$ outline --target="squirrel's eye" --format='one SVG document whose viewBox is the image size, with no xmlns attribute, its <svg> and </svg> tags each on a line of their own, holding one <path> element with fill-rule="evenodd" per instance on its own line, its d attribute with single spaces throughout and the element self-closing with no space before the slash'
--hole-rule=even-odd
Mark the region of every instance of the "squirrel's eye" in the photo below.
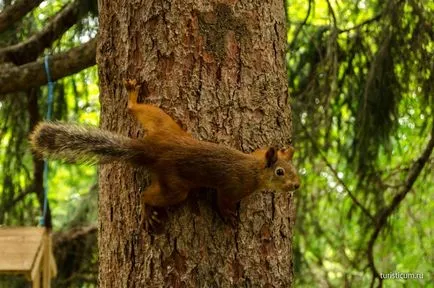
<svg viewBox="0 0 434 288">
<path fill-rule="evenodd" d="M 279 167 L 277 169 L 276 167 L 275 174 L 278 176 L 283 176 L 285 174 L 285 170 L 283 168 Z"/>
</svg>

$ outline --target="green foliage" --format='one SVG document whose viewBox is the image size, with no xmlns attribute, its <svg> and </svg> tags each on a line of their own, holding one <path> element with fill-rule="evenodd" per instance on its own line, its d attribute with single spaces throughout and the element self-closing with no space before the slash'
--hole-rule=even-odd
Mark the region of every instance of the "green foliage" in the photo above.
<svg viewBox="0 0 434 288">
<path fill-rule="evenodd" d="M 6 205 L 0 211 L 0 224 L 5 225 L 34 225 L 39 222 L 40 212 L 35 196 L 31 193 L 34 189 L 32 185 L 33 177 L 32 173 L 33 167 L 32 158 L 27 140 L 29 132 L 29 116 L 25 107 L 29 105 L 27 97 L 24 93 L 21 97 L 10 97 L 2 103 L 0 114 L 1 122 L 0 149 L 0 180 L 3 184 L 0 188 L 1 203 Z M 96 68 L 91 68 L 57 82 L 54 94 L 53 120 L 62 120 L 96 125 L 99 113 L 98 90 L 96 83 Z M 54 192 L 49 194 L 49 201 L 53 206 L 53 220 L 57 227 L 61 227 L 67 223 L 66 214 L 68 203 L 71 199 L 87 194 L 92 182 L 96 181 L 96 172 L 95 167 L 85 166 L 66 166 L 54 162 L 50 163 L 49 190 Z M 39 98 L 40 115 L 46 115 L 46 87 L 37 94 L 43 96 Z"/>
<path fill-rule="evenodd" d="M 407 174 L 427 144 L 434 117 L 432 22 L 433 6 L 426 1 L 371 1 L 339 2 L 319 1 L 291 1 L 287 2 L 288 32 L 288 74 L 300 171 L 303 176 L 303 188 L 298 194 L 295 246 L 296 280 L 299 287 L 326 286 L 368 287 L 371 283 L 373 274 L 367 254 L 368 244 L 382 214 L 391 207 L 393 211 L 374 246 L 374 264 L 379 273 L 401 272 L 424 273 L 424 280 L 384 280 L 386 287 L 417 286 L 432 283 L 434 272 L 432 265 L 434 220 L 431 200 L 434 196 L 433 161 L 431 156 L 409 193 L 403 194 L 405 198 L 397 207 L 392 206 L 392 200 L 405 189 Z"/>
<path fill-rule="evenodd" d="M 28 136 L 36 123 L 44 119 L 47 109 L 47 87 L 42 87 L 6 96 L 0 103 L 0 226 L 38 226 L 42 208 L 42 192 L 41 161 L 32 155 L 28 142 Z M 67 165 L 50 161 L 48 181 L 49 200 L 54 234 L 54 239 L 67 239 L 68 230 L 84 226 L 95 225 L 97 218 L 96 167 Z M 68 121 L 98 125 L 99 105 L 96 66 L 55 82 L 52 120 Z M 73 238 L 69 241 L 64 240 L 55 250 L 59 266 L 59 287 L 90 287 L 96 283 L 97 252 L 96 237 L 94 232 L 88 239 Z M 45 1 L 10 29 L 0 34 L 0 47 L 19 43 L 42 29 L 49 19 L 56 15 L 61 9 L 72 1 L 60 0 L 62 1 Z M 49 55 L 68 50 L 94 37 L 97 30 L 97 20 L 93 15 L 82 19 L 71 28 L 44 53 Z M 24 283 L 22 278 L 1 277 L 0 287 L 23 287 Z M 85 280 L 71 276 L 75 273 L 82 275 Z M 67 273 L 63 270 L 64 262 L 69 264 Z M 95 1 L 82 1 L 90 5 Z M 74 248 L 73 254 L 68 248 Z"/>
</svg>

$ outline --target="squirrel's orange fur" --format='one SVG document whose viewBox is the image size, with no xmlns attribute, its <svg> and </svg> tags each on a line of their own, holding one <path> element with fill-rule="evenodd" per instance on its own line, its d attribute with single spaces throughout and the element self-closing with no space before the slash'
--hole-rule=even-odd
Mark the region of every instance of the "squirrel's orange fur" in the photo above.
<svg viewBox="0 0 434 288">
<path fill-rule="evenodd" d="M 147 205 L 156 206 L 166 206 L 175 204 L 184 200 L 192 189 L 202 187 L 209 187 L 217 190 L 217 202 L 220 212 L 223 217 L 231 218 L 235 215 L 237 203 L 244 197 L 257 190 L 263 189 L 280 190 L 293 190 L 298 189 L 300 182 L 295 169 L 291 164 L 294 148 L 276 150 L 272 147 L 259 149 L 250 154 L 246 154 L 230 148 L 215 144 L 194 139 L 177 124 L 172 118 L 159 108 L 151 105 L 139 104 L 137 100 L 140 86 L 133 80 L 128 80 L 124 82 L 129 95 L 128 108 L 142 125 L 148 134 L 144 138 L 159 144 L 162 149 L 158 153 L 160 160 L 150 167 L 152 172 L 152 185 L 143 193 L 142 202 L 142 208 Z M 177 167 L 176 158 L 166 149 L 174 144 L 181 150 L 185 150 L 189 160 L 183 170 Z M 277 175 L 277 169 L 283 171 L 283 175 Z M 180 170 L 187 175 L 180 175 Z"/>
<path fill-rule="evenodd" d="M 33 148 L 44 156 L 72 161 L 97 162 L 125 161 L 148 168 L 152 179 L 151 185 L 142 194 L 142 223 L 147 226 L 157 219 L 145 209 L 146 205 L 160 207 L 177 204 L 184 200 L 192 189 L 204 187 L 215 189 L 217 194 L 217 205 L 222 216 L 233 223 L 237 204 L 241 199 L 255 191 L 267 189 L 284 192 L 297 189 L 301 183 L 291 162 L 294 151 L 292 147 L 278 150 L 272 147 L 257 150 L 249 155 L 229 147 L 195 139 L 178 125 L 172 118 L 159 108 L 152 105 L 137 103 L 139 88 L 135 80 L 129 80 L 124 83 L 128 93 L 128 109 L 144 127 L 146 134 L 143 139 L 133 139 L 96 128 L 63 123 L 40 123 L 30 137 Z"/>
</svg>

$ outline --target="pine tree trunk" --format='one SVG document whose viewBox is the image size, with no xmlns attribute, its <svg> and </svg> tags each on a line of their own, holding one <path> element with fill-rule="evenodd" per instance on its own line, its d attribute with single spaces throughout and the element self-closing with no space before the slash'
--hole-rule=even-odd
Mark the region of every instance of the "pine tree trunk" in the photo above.
<svg viewBox="0 0 434 288">
<path fill-rule="evenodd" d="M 201 0 L 114 1 L 99 0 L 100 28 L 97 56 L 101 91 L 101 127 L 132 137 L 143 137 L 140 126 L 127 111 L 127 97 L 122 82 L 126 78 L 136 78 L 142 85 L 141 93 L 146 101 L 160 106 L 197 138 L 231 146 L 246 152 L 271 144 L 287 146 L 291 136 L 290 109 L 288 105 L 284 53 L 286 31 L 283 0 L 223 1 L 217 3 Z M 291 239 L 294 219 L 292 194 L 256 193 L 241 201 L 238 224 L 235 229 L 224 223 L 215 211 L 212 193 L 195 193 L 183 204 L 165 209 L 167 216 L 164 220 L 163 231 L 149 234 L 140 227 L 140 192 L 147 184 L 146 171 L 121 164 L 101 166 L 100 181 L 99 231 L 100 287 L 291 287 L 293 277 Z"/>
</svg>

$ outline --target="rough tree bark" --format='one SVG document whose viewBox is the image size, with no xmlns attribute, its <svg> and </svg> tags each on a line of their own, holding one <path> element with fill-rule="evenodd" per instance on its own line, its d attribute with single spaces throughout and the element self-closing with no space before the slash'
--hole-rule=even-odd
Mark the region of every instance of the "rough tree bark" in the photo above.
<svg viewBox="0 0 434 288">
<path fill-rule="evenodd" d="M 99 0 L 100 28 L 97 52 L 101 93 L 101 127 L 133 137 L 142 137 L 141 128 L 127 112 L 127 96 L 122 84 L 123 78 L 136 78 L 142 85 L 141 93 L 146 96 L 146 101 L 159 105 L 195 136 L 201 139 L 226 144 L 247 152 L 267 144 L 289 145 L 291 132 L 290 109 L 288 105 L 284 58 L 285 36 L 285 22 L 283 2 L 279 0 L 223 1 L 216 2 L 201 0 L 114 1 Z M 99 241 L 100 270 L 99 281 L 101 287 L 289 287 L 292 283 L 291 237 L 294 216 L 292 194 L 257 193 L 241 201 L 238 226 L 234 229 L 223 223 L 213 207 L 212 193 L 192 194 L 184 204 L 167 209 L 167 218 L 160 234 L 149 234 L 140 227 L 140 192 L 146 184 L 145 171 L 124 165 L 102 165 L 100 176 Z"/>
</svg>

